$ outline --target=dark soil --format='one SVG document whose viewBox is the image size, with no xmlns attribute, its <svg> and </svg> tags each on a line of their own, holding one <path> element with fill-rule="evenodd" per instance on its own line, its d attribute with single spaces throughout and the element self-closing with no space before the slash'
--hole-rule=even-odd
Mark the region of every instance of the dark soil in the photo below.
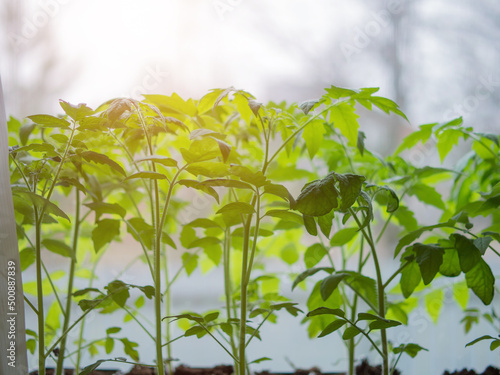
<svg viewBox="0 0 500 375">
<path fill-rule="evenodd" d="M 490 366 L 486 368 L 484 372 L 480 374 L 475 372 L 474 370 L 470 370 L 464 369 L 460 371 L 451 372 L 451 373 L 448 371 L 444 371 L 446 372 L 442 375 L 500 375 L 500 369 Z"/>
<path fill-rule="evenodd" d="M 175 369 L 174 375 L 232 375 L 234 367 L 221 365 L 209 368 L 193 368 L 181 365 Z M 265 371 L 255 373 L 255 375 L 346 375 L 343 373 L 322 373 L 317 367 L 305 370 L 299 369 L 292 373 L 277 373 Z M 363 360 L 356 368 L 356 375 L 381 375 L 382 370 L 380 365 L 376 366 L 369 365 L 367 361 Z M 464 369 L 460 371 L 449 372 L 445 371 L 443 375 L 500 375 L 500 369 L 489 366 L 484 372 L 478 373 L 473 370 Z M 154 375 L 154 369 L 141 366 L 134 366 L 126 375 Z M 124 373 L 114 370 L 96 370 L 90 375 L 121 375 Z M 72 369 L 66 369 L 63 375 L 76 375 Z M 54 375 L 55 369 L 46 369 L 46 375 Z M 38 375 L 38 371 L 33 371 L 28 375 Z M 401 375 L 401 373 L 396 369 L 393 375 Z"/>
<path fill-rule="evenodd" d="M 381 365 L 375 366 L 371 366 L 365 358 L 356 368 L 355 371 L 356 371 L 356 375 L 381 375 L 382 373 L 382 367 Z M 393 375 L 401 375 L 401 374 L 396 368 L 393 373 Z"/>
</svg>

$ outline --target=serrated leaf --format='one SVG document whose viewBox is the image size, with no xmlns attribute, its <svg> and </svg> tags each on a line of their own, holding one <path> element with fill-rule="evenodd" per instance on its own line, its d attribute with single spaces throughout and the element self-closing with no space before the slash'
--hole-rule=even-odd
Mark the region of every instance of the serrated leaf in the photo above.
<svg viewBox="0 0 500 375">
<path fill-rule="evenodd" d="M 198 265 L 198 260 L 199 256 L 196 254 L 192 254 L 185 252 L 182 256 L 182 262 L 188 276 L 192 274 L 197 267 Z"/>
<path fill-rule="evenodd" d="M 325 307 L 320 307 L 318 308 L 313 310 L 308 313 L 307 316 L 308 317 L 316 316 L 321 315 L 334 315 L 343 318 L 345 317 L 345 312 L 340 309 L 333 309 Z"/>
<path fill-rule="evenodd" d="M 65 257 L 74 258 L 74 254 L 72 248 L 70 247 L 65 243 L 59 240 L 46 238 L 47 239 L 42 240 L 42 245 L 48 250 L 56 254 L 57 254 L 61 255 Z"/>
<path fill-rule="evenodd" d="M 303 217 L 303 222 L 305 227 L 307 231 L 310 235 L 315 236 L 318 234 L 317 229 L 316 222 L 313 216 L 309 216 L 304 214 Z"/>
<path fill-rule="evenodd" d="M 218 244 L 222 241 L 218 238 L 208 236 L 210 237 L 207 237 L 196 239 L 189 244 L 186 248 L 190 249 L 194 248 L 199 247 L 205 248 L 213 245 Z"/>
<path fill-rule="evenodd" d="M 120 235 L 120 221 L 112 219 L 103 219 L 98 221 L 95 227 L 92 232 L 92 240 L 94 244 L 94 248 L 96 253 Z"/>
<path fill-rule="evenodd" d="M 342 273 L 337 273 L 339 274 L 334 274 L 323 279 L 320 285 L 320 291 L 322 299 L 325 301 L 328 299 L 333 292 L 338 286 L 341 281 L 348 276 L 348 274 Z"/>
<path fill-rule="evenodd" d="M 162 165 L 166 167 L 177 167 L 177 161 L 169 157 L 164 156 L 160 155 L 153 155 L 151 156 L 150 156 L 138 159 L 135 160 L 135 163 L 140 163 L 146 161 L 151 161 Z"/>
<path fill-rule="evenodd" d="M 365 177 L 363 176 L 351 174 L 339 174 L 333 173 L 339 184 L 339 189 L 340 195 L 342 200 L 340 208 L 341 211 L 345 211 L 353 205 L 361 192 L 362 183 L 365 181 Z"/>
<path fill-rule="evenodd" d="M 180 186 L 181 185 L 199 190 L 205 193 L 211 195 L 219 204 L 219 196 L 218 194 L 212 187 L 204 185 L 198 181 L 192 180 L 182 179 L 184 180 L 180 180 L 177 182 Z"/>
<path fill-rule="evenodd" d="M 315 274 L 318 272 L 323 271 L 327 272 L 331 274 L 335 270 L 331 267 L 321 267 L 319 268 L 313 268 L 309 269 L 298 275 L 294 282 L 292 286 L 292 290 L 302 281 L 306 279 L 306 278 Z"/>
<path fill-rule="evenodd" d="M 44 126 L 42 127 L 61 128 L 69 128 L 70 124 L 69 122 L 61 118 L 56 117 L 49 115 L 45 115 L 41 114 L 43 115 L 37 115 L 27 116 L 30 120 L 37 124 Z"/>
<path fill-rule="evenodd" d="M 217 178 L 224 177 L 228 174 L 229 168 L 226 164 L 220 162 L 205 161 L 201 162 L 195 162 L 190 164 L 186 169 L 189 172 L 196 176 L 201 175 L 210 178 Z"/>
<path fill-rule="evenodd" d="M 317 336 L 318 338 L 326 336 L 336 331 L 346 324 L 347 322 L 344 320 L 338 319 L 326 326 L 326 328 Z"/>
<path fill-rule="evenodd" d="M 301 224 L 303 224 L 303 220 L 301 216 L 295 213 L 288 210 L 270 210 L 266 212 L 265 216 L 268 216 L 280 218 L 280 219 Z"/>
<path fill-rule="evenodd" d="M 474 293 L 478 296 L 485 305 L 489 305 L 493 299 L 495 279 L 489 266 L 485 261 L 481 258 L 477 264 L 469 271 L 465 275 L 467 286 L 472 289 Z"/>
<path fill-rule="evenodd" d="M 445 209 L 445 205 L 440 194 L 432 187 L 424 184 L 419 183 L 414 185 L 409 189 L 406 193 L 412 196 L 416 196 L 422 203 L 428 204 L 443 210 Z"/>
<path fill-rule="evenodd" d="M 318 224 L 320 228 L 322 233 L 328 238 L 330 237 L 331 229 L 333 224 L 333 220 L 335 216 L 333 209 L 331 212 L 325 215 L 321 216 L 318 217 Z"/>
<path fill-rule="evenodd" d="M 323 259 L 324 257 L 328 252 L 328 251 L 322 244 L 318 243 L 312 245 L 307 248 L 304 254 L 304 261 L 307 268 L 309 269 L 313 267 Z"/>
<path fill-rule="evenodd" d="M 343 246 L 352 240 L 359 232 L 359 228 L 353 228 L 343 228 L 335 232 L 330 241 L 330 246 L 332 247 L 339 246 Z"/>
<path fill-rule="evenodd" d="M 94 202 L 85 204 L 84 205 L 90 209 L 96 212 L 96 216 L 99 217 L 103 214 L 116 214 L 122 217 L 123 218 L 126 214 L 126 210 L 118 204 L 114 203 L 113 204 L 102 202 Z"/>
<path fill-rule="evenodd" d="M 454 240 L 455 246 L 457 250 L 461 270 L 466 273 L 470 270 L 482 259 L 480 250 L 476 247 L 473 241 L 464 236 L 460 234 L 455 233 L 450 236 L 450 239 Z"/>
<path fill-rule="evenodd" d="M 439 269 L 443 261 L 444 250 L 440 247 L 436 245 L 430 245 L 418 243 L 412 245 L 416 255 L 415 261 L 419 264 L 420 270 L 424 284 L 427 285 L 433 280 Z"/>
<path fill-rule="evenodd" d="M 83 103 L 80 103 L 76 105 L 70 104 L 70 103 L 63 100 L 59 100 L 60 105 L 67 115 L 76 121 L 78 121 L 87 116 L 94 114 L 94 111 Z"/>
<path fill-rule="evenodd" d="M 138 172 L 131 175 L 125 178 L 124 181 L 135 179 L 149 179 L 153 180 L 166 179 L 168 178 L 163 174 L 158 172 L 148 171 L 141 171 L 143 172 Z"/>
<path fill-rule="evenodd" d="M 80 156 L 84 158 L 85 160 L 89 162 L 93 162 L 99 164 L 107 165 L 116 171 L 124 176 L 126 176 L 126 174 L 123 168 L 116 162 L 111 159 L 107 156 L 93 151 L 84 151 L 80 153 Z"/>
<path fill-rule="evenodd" d="M 337 105 L 331 108 L 330 113 L 330 118 L 333 122 L 335 127 L 346 137 L 350 144 L 355 145 L 357 144 L 358 132 L 359 125 L 357 119 L 359 117 L 355 112 L 355 108 L 351 105 L 345 102 L 342 102 Z"/>
<path fill-rule="evenodd" d="M 338 206 L 337 198 L 338 194 L 337 190 L 334 185 L 336 181 L 332 174 L 330 174 L 322 180 L 315 180 L 305 185 L 297 199 L 294 209 L 301 212 L 302 214 L 310 216 L 321 216 L 325 215 Z"/>
<path fill-rule="evenodd" d="M 124 307 L 129 297 L 130 297 L 129 286 L 120 280 L 115 280 L 107 284 L 104 288 L 108 291 L 108 295 L 111 296 L 112 300 L 117 303 L 120 307 Z"/>
<path fill-rule="evenodd" d="M 396 354 L 403 352 L 409 355 L 410 357 L 415 358 L 416 356 L 421 350 L 428 351 L 428 349 L 424 348 L 417 344 L 411 343 L 407 343 L 409 344 L 402 344 L 398 347 L 394 348 L 393 351 Z"/>
<path fill-rule="evenodd" d="M 416 262 L 412 262 L 402 270 L 401 274 L 400 283 L 403 295 L 405 298 L 409 298 L 415 289 L 420 283 L 421 279 L 421 274 L 419 266 Z"/>
<path fill-rule="evenodd" d="M 202 182 L 200 184 L 207 186 L 218 187 L 224 187 L 233 188 L 246 189 L 253 190 L 253 187 L 249 184 L 248 183 L 236 180 L 228 179 L 210 179 Z"/>
<path fill-rule="evenodd" d="M 360 329 L 354 326 L 349 326 L 351 327 L 347 327 L 342 336 L 343 339 L 345 340 L 349 340 L 361 333 Z"/>
<path fill-rule="evenodd" d="M 313 159 L 316 154 L 320 148 L 323 142 L 325 132 L 326 132 L 323 124 L 323 120 L 319 120 L 312 121 L 305 127 L 302 136 L 306 144 L 306 148 L 307 148 L 310 159 Z"/>
<path fill-rule="evenodd" d="M 251 214 L 255 213 L 255 209 L 249 204 L 244 202 L 233 202 L 226 205 L 217 211 L 216 214 L 230 213 L 247 214 Z"/>
</svg>

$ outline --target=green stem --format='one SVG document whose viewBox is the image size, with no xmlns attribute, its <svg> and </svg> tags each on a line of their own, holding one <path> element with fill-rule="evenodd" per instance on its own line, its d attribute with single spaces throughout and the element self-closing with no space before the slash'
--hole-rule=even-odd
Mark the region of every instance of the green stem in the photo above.
<svg viewBox="0 0 500 375">
<path fill-rule="evenodd" d="M 78 245 L 79 231 L 81 222 L 80 221 L 80 193 L 78 189 L 76 189 L 75 214 L 72 247 L 72 256 L 70 262 L 70 267 L 68 279 L 68 288 L 66 298 L 66 306 L 64 310 L 63 309 L 64 315 L 63 331 L 68 330 L 71 313 L 73 284 L 75 275 L 76 258 Z M 61 342 L 56 370 L 56 375 L 62 375 L 63 367 L 65 356 L 67 336 L 65 336 Z"/>
<path fill-rule="evenodd" d="M 354 365 L 355 359 L 355 349 L 356 345 L 355 338 L 349 340 L 348 352 L 349 360 L 349 375 L 354 375 L 354 371 L 355 369 Z M 363 237 L 361 237 L 359 254 L 358 267 L 358 272 L 361 273 L 363 266 L 363 248 L 364 244 Z M 355 321 L 356 317 L 357 311 L 358 296 L 359 295 L 355 294 L 353 300 L 351 312 L 351 320 Z"/>
<path fill-rule="evenodd" d="M 42 219 L 39 215 L 37 207 L 34 207 L 34 211 L 36 220 L 35 228 L 35 240 L 36 262 L 37 293 L 38 321 L 38 336 L 39 340 L 38 345 L 38 371 L 40 375 L 46 375 L 45 366 L 45 359 L 46 357 L 44 352 L 45 348 L 45 323 L 44 316 L 42 276 L 41 253 L 41 223 Z"/>
<path fill-rule="evenodd" d="M 354 211 L 350 207 L 349 211 L 355 220 L 363 235 L 369 245 L 374 263 L 377 279 L 378 301 L 378 312 L 380 317 L 385 318 L 385 299 L 384 286 L 381 273 L 381 270 L 375 246 L 372 239 L 371 234 L 371 230 L 368 235 L 363 227 L 362 229 L 362 224 L 357 217 Z M 382 371 L 383 375 L 389 375 L 388 351 L 388 347 L 386 329 L 382 328 L 381 331 L 381 335 L 382 355 L 383 362 Z M 369 225 L 368 227 L 369 231 L 370 229 Z"/>
<path fill-rule="evenodd" d="M 246 367 L 246 331 L 247 309 L 247 302 L 248 274 L 247 276 L 248 268 L 248 263 L 251 222 L 251 217 L 250 214 L 246 221 L 244 219 L 244 230 L 243 253 L 241 273 L 241 283 L 240 296 L 241 300 L 240 311 L 240 322 L 239 345 L 239 355 L 238 359 L 239 365 L 239 375 L 245 375 Z"/>
<path fill-rule="evenodd" d="M 231 261 L 230 252 L 230 229 L 229 227 L 225 229 L 224 245 L 223 249 L 224 253 L 223 255 L 224 277 L 225 303 L 226 307 L 227 319 L 229 322 L 232 318 L 231 306 L 232 304 L 232 287 L 230 269 L 231 269 L 230 264 L 231 266 L 230 259 Z M 231 332 L 230 339 L 230 343 L 232 351 L 234 356 L 238 355 L 237 347 L 234 338 L 234 336 Z M 238 364 L 237 360 L 234 360 L 234 372 L 238 374 Z"/>
<path fill-rule="evenodd" d="M 169 281 L 169 272 L 166 252 L 165 254 L 164 271 L 167 284 L 167 290 L 169 290 L 170 286 L 173 281 Z M 171 316 L 171 293 L 167 292 L 165 296 L 166 300 L 166 307 L 165 305 L 166 316 Z M 166 320 L 166 341 L 169 342 L 171 341 L 171 330 L 170 326 Z M 167 358 L 170 359 L 172 358 L 172 352 L 171 345 L 167 345 Z M 170 360 L 167 365 L 168 367 L 168 374 L 173 375 L 173 368 L 172 363 Z"/>
</svg>

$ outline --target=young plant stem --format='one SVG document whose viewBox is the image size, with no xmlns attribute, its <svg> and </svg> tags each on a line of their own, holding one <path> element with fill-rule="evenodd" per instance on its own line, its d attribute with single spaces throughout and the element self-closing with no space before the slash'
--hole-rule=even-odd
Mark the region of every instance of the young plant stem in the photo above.
<svg viewBox="0 0 500 375">
<path fill-rule="evenodd" d="M 354 369 L 355 351 L 355 347 L 356 345 L 355 338 L 351 338 L 349 341 L 348 351 L 349 359 L 349 375 L 354 375 L 355 367 Z M 363 237 L 361 237 L 360 244 L 359 254 L 358 267 L 358 273 L 361 273 L 363 266 L 363 248 L 364 244 Z M 357 312 L 358 295 L 354 294 L 352 306 L 351 311 L 351 320 L 355 321 Z"/>
<path fill-rule="evenodd" d="M 45 346 L 45 328 L 43 298 L 42 272 L 41 257 L 41 226 L 42 218 L 39 214 L 37 207 L 34 207 L 35 219 L 36 217 L 35 226 L 35 240 L 36 262 L 37 295 L 38 321 L 38 371 L 40 375 L 45 375 L 45 352 L 44 354 Z"/>
<path fill-rule="evenodd" d="M 230 269 L 231 271 L 230 254 L 230 229 L 228 226 L 225 230 L 223 254 L 224 278 L 225 299 L 227 318 L 229 322 L 232 318 L 232 314 L 231 310 L 232 302 L 232 287 Z M 231 329 L 230 339 L 230 343 L 232 352 L 235 357 L 239 356 L 236 344 L 234 338 L 234 336 Z M 234 369 L 235 373 L 238 373 L 238 364 L 237 360 L 234 360 Z"/>
<path fill-rule="evenodd" d="M 165 294 L 165 308 L 166 316 L 171 316 L 171 293 L 169 292 L 170 286 L 173 281 L 169 281 L 169 272 L 167 259 L 165 254 L 164 271 L 165 275 L 165 279 L 167 283 L 167 291 Z M 172 357 L 172 352 L 171 345 L 167 345 L 167 357 L 169 360 L 167 365 L 168 367 L 168 374 L 171 375 L 173 374 L 173 370 L 172 363 L 170 360 Z M 166 323 L 165 329 L 166 335 L 166 342 L 171 342 L 171 330 L 170 325 L 167 320 Z"/>
<path fill-rule="evenodd" d="M 63 331 L 68 330 L 71 315 L 72 297 L 73 286 L 75 274 L 76 259 L 78 244 L 80 224 L 81 224 L 80 217 L 80 193 L 78 189 L 75 189 L 76 194 L 75 201 L 75 213 L 72 246 L 72 254 L 70 262 L 70 268 L 68 278 L 68 288 L 66 298 L 66 306 L 64 310 L 63 309 L 64 315 Z M 56 375 L 62 375 L 63 367 L 65 356 L 67 335 L 61 341 L 56 370 Z"/>
<path fill-rule="evenodd" d="M 241 296 L 240 307 L 240 322 L 239 345 L 239 354 L 238 358 L 239 366 L 239 375 L 245 375 L 246 365 L 246 329 L 247 307 L 247 302 L 248 274 L 247 276 L 248 268 L 249 247 L 251 223 L 251 216 L 249 216 L 244 223 L 244 230 L 243 253 L 241 273 L 241 288 L 240 292 Z"/>
<path fill-rule="evenodd" d="M 356 215 L 354 211 L 351 207 L 349 211 L 352 216 L 355 220 L 363 235 L 369 245 L 374 263 L 377 279 L 378 303 L 378 313 L 380 317 L 385 318 L 385 299 L 384 286 L 382 278 L 380 265 L 371 233 L 370 227 L 368 224 L 368 232 L 363 228 L 362 224 Z M 386 329 L 382 327 L 381 332 L 382 360 L 383 360 L 382 371 L 382 375 L 389 375 L 388 348 Z"/>
</svg>

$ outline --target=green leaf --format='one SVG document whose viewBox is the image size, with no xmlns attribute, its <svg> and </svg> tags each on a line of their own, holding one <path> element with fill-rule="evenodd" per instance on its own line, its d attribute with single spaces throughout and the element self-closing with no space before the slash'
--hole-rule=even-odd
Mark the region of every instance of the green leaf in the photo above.
<svg viewBox="0 0 500 375">
<path fill-rule="evenodd" d="M 411 343 L 407 343 L 409 344 L 402 344 L 398 347 L 394 348 L 393 351 L 396 354 L 403 352 L 407 354 L 412 358 L 415 358 L 418 353 L 422 350 L 428 351 L 428 349 L 424 348 L 417 344 Z"/>
<path fill-rule="evenodd" d="M 182 262 L 188 276 L 192 274 L 195 269 L 197 268 L 199 255 L 195 254 L 191 254 L 186 252 L 182 255 Z"/>
<path fill-rule="evenodd" d="M 396 247 L 394 258 L 399 254 L 403 247 L 410 244 L 421 236 L 424 232 L 434 230 L 432 229 L 447 227 L 453 227 L 456 222 L 450 221 L 445 223 L 441 223 L 429 226 L 425 226 L 407 234 L 400 239 Z"/>
<path fill-rule="evenodd" d="M 337 190 L 334 185 L 335 183 L 335 177 L 330 173 L 328 176 L 321 180 L 316 180 L 309 183 L 304 186 L 301 193 L 297 199 L 294 209 L 305 215 L 312 216 L 322 216 L 330 212 L 330 211 L 338 206 L 337 198 L 338 194 Z"/>
<path fill-rule="evenodd" d="M 139 354 L 135 348 L 136 346 L 137 348 L 138 344 L 134 342 L 132 342 L 126 338 L 121 338 L 123 339 L 120 339 L 124 347 L 124 352 L 128 355 L 135 361 L 139 361 Z"/>
<path fill-rule="evenodd" d="M 98 222 L 92 232 L 92 240 L 94 244 L 94 248 L 96 253 L 120 235 L 120 221 L 112 219 L 103 219 Z"/>
<path fill-rule="evenodd" d="M 320 101 L 316 99 L 312 100 L 305 101 L 299 104 L 299 108 L 307 115 L 312 109 L 320 103 Z"/>
<path fill-rule="evenodd" d="M 241 181 L 229 179 L 210 179 L 202 182 L 200 184 L 207 186 L 223 187 L 234 188 L 245 189 L 254 190 L 253 187 L 249 184 Z"/>
<path fill-rule="evenodd" d="M 334 171 L 333 173 L 335 177 L 339 183 L 339 188 L 340 194 L 342 201 L 340 209 L 341 211 L 345 211 L 353 205 L 360 194 L 362 185 L 366 178 L 363 176 L 351 174 L 336 174 Z"/>
<path fill-rule="evenodd" d="M 49 115 L 33 115 L 31 116 L 27 116 L 30 120 L 37 124 L 44 126 L 42 127 L 61 128 L 69 128 L 70 124 L 69 122 L 61 118 L 59 118 Z"/>
<path fill-rule="evenodd" d="M 41 210 L 45 210 L 45 214 L 52 214 L 56 216 L 61 217 L 69 221 L 70 221 L 69 217 L 56 205 L 44 197 L 31 192 L 18 190 L 14 188 L 12 190 L 13 195 L 16 195 L 23 198 L 30 200 L 34 206 Z"/>
<path fill-rule="evenodd" d="M 124 176 L 126 176 L 126 174 L 123 168 L 116 162 L 111 159 L 107 156 L 93 151 L 84 151 L 80 153 L 80 156 L 84 158 L 85 160 L 89 162 L 93 162 L 99 164 L 107 165 L 116 171 Z"/>
<path fill-rule="evenodd" d="M 297 262 L 298 261 L 300 256 L 296 246 L 292 244 L 289 244 L 282 249 L 280 253 L 280 256 L 283 261 L 288 264 L 291 265 Z"/>
<path fill-rule="evenodd" d="M 29 247 L 22 250 L 19 255 L 21 264 L 21 271 L 23 271 L 26 269 L 35 262 L 36 258 L 36 253 L 34 248 Z"/>
<path fill-rule="evenodd" d="M 308 152 L 310 158 L 313 159 L 315 155 L 318 151 L 323 143 L 324 135 L 326 132 L 323 124 L 323 120 L 318 119 L 310 122 L 304 129 L 302 136 L 305 141 Z"/>
<path fill-rule="evenodd" d="M 395 156 L 399 154 L 406 149 L 410 149 L 414 147 L 418 143 L 420 142 L 424 144 L 431 137 L 432 133 L 432 128 L 437 124 L 437 123 L 421 125 L 418 130 L 405 137 L 398 147 L 394 153 Z"/>
<path fill-rule="evenodd" d="M 219 196 L 218 194 L 212 187 L 204 185 L 198 181 L 192 180 L 183 179 L 176 182 L 180 185 L 182 185 L 187 187 L 196 189 L 210 195 L 219 203 Z"/>
<path fill-rule="evenodd" d="M 349 89 L 337 87 L 332 85 L 330 88 L 324 90 L 327 92 L 326 96 L 333 99 L 339 99 L 341 98 L 354 96 L 358 94 L 356 91 Z"/>
<path fill-rule="evenodd" d="M 475 238 L 473 241 L 475 247 L 479 249 L 481 253 L 481 255 L 484 255 L 489 246 L 489 245 L 493 240 L 493 238 L 489 237 L 478 237 L 480 238 Z"/>
<path fill-rule="evenodd" d="M 479 342 L 485 340 L 495 340 L 495 338 L 489 335 L 484 335 L 466 344 L 465 347 L 471 346 L 474 345 Z"/>
<path fill-rule="evenodd" d="M 272 194 L 282 198 L 283 199 L 287 201 L 289 201 L 291 206 L 295 203 L 293 198 L 286 187 L 282 185 L 276 184 L 268 184 L 264 186 L 264 193 L 268 194 Z"/>
<path fill-rule="evenodd" d="M 189 249 L 200 247 L 205 248 L 213 245 L 218 244 L 222 241 L 218 238 L 208 236 L 210 237 L 207 237 L 196 239 L 190 243 L 189 244 L 186 248 Z"/>
<path fill-rule="evenodd" d="M 342 102 L 337 105 L 331 108 L 330 113 L 330 119 L 334 122 L 334 126 L 340 130 L 340 131 L 347 139 L 352 145 L 356 145 L 358 137 L 358 131 L 359 125 L 357 119 L 359 117 L 355 112 L 355 107 L 346 102 Z"/>
<path fill-rule="evenodd" d="M 129 290 L 129 286 L 123 282 L 119 280 L 114 280 L 108 284 L 105 288 L 108 292 L 108 295 L 111 296 L 112 300 L 117 303 L 120 307 L 124 307 L 127 301 L 130 296 Z"/>
<path fill-rule="evenodd" d="M 288 210 L 270 210 L 266 212 L 265 216 L 277 217 L 283 220 L 292 222 L 297 223 L 302 225 L 303 224 L 303 220 L 301 216 L 295 213 Z"/>
<path fill-rule="evenodd" d="M 250 364 L 255 363 L 257 364 L 264 361 L 269 361 L 272 359 L 268 357 L 263 357 L 256 359 L 248 363 Z"/>
<path fill-rule="evenodd" d="M 384 192 L 385 192 L 385 198 L 384 204 L 386 204 L 386 212 L 391 213 L 397 211 L 399 207 L 399 199 L 397 195 L 394 190 L 393 190 L 387 186 L 379 186 L 377 190 L 374 195 L 378 198 L 381 196 L 377 193 Z"/>
<path fill-rule="evenodd" d="M 106 334 L 109 335 L 117 333 L 121 331 L 121 328 L 119 327 L 111 327 L 107 329 L 106 330 Z"/>
<path fill-rule="evenodd" d="M 401 325 L 403 323 L 394 320 L 382 319 L 378 320 L 376 320 L 371 322 L 369 325 L 370 329 L 373 330 L 381 329 L 385 329 Z"/>
<path fill-rule="evenodd" d="M 494 351 L 496 349 L 500 347 L 500 341 L 499 339 L 495 339 L 497 340 L 492 341 L 490 345 L 490 351 Z"/>
<path fill-rule="evenodd" d="M 198 218 L 185 225 L 190 226 L 196 228 L 206 228 L 204 229 L 211 228 L 221 228 L 215 221 L 205 218 Z"/>
<path fill-rule="evenodd" d="M 304 254 L 304 261 L 307 268 L 309 269 L 313 267 L 321 261 L 328 252 L 328 251 L 323 245 L 319 243 L 315 243 L 307 248 Z"/>
<path fill-rule="evenodd" d="M 332 247 L 339 246 L 343 246 L 352 240 L 359 232 L 359 228 L 343 228 L 339 230 L 338 230 L 332 237 L 330 241 L 330 246 Z"/>
<path fill-rule="evenodd" d="M 106 359 L 102 360 L 99 360 L 96 362 L 83 368 L 79 375 L 89 375 L 93 373 L 101 364 L 111 360 L 107 360 Z"/>
<path fill-rule="evenodd" d="M 362 131 L 358 131 L 357 146 L 358 149 L 361 155 L 362 156 L 363 156 L 365 148 L 364 140 L 366 139 L 366 136 L 364 132 Z"/>
<path fill-rule="evenodd" d="M 318 268 L 311 268 L 298 275 L 294 282 L 292 286 L 292 290 L 301 282 L 306 279 L 306 278 L 315 274 L 318 272 L 323 271 L 330 273 L 334 272 L 334 269 L 330 267 L 322 267 Z"/>
<path fill-rule="evenodd" d="M 167 179 L 167 177 L 163 174 L 158 172 L 148 171 L 142 171 L 133 174 L 125 178 L 124 181 L 135 179 L 152 179 L 156 180 L 161 179 Z"/>
<path fill-rule="evenodd" d="M 459 260 L 461 270 L 465 273 L 469 271 L 482 259 L 480 250 L 475 246 L 473 241 L 464 236 L 460 234 L 455 233 L 450 236 L 450 239 L 454 240 L 456 249 L 457 249 Z"/>
<path fill-rule="evenodd" d="M 437 289 L 432 291 L 425 296 L 425 305 L 428 312 L 435 324 L 437 324 L 438 319 L 442 310 L 443 305 L 444 293 L 442 289 Z"/>
<path fill-rule="evenodd" d="M 307 316 L 308 317 L 316 316 L 321 315 L 334 315 L 344 319 L 345 315 L 345 312 L 340 309 L 333 309 L 325 307 L 320 307 L 318 308 L 313 310 L 308 313 Z"/>
<path fill-rule="evenodd" d="M 412 262 L 402 270 L 401 275 L 400 282 L 402 293 L 405 298 L 409 298 L 415 289 L 420 283 L 421 279 L 421 274 L 419 266 L 416 262 Z"/>
<path fill-rule="evenodd" d="M 78 121 L 82 119 L 95 113 L 91 108 L 87 107 L 85 103 L 80 103 L 76 105 L 70 104 L 70 103 L 63 100 L 59 100 L 60 105 L 67 115 L 76 121 Z"/>
<path fill-rule="evenodd" d="M 410 196 L 415 196 L 422 202 L 436 207 L 442 210 L 445 210 L 445 205 L 442 199 L 440 194 L 432 187 L 424 184 L 419 183 L 412 186 L 407 192 Z"/>
<path fill-rule="evenodd" d="M 328 239 L 330 235 L 334 217 L 334 211 L 332 210 L 331 212 L 325 215 L 321 216 L 318 217 L 318 224 L 322 232 Z"/>
<path fill-rule="evenodd" d="M 99 217 L 103 214 L 116 214 L 124 218 L 126 214 L 126 210 L 118 204 L 115 203 L 111 204 L 103 202 L 94 202 L 85 204 L 84 205 L 90 209 L 96 212 L 96 216 Z"/>
<path fill-rule="evenodd" d="M 328 298 L 338 286 L 341 281 L 349 275 L 345 273 L 337 273 L 339 274 L 334 274 L 323 279 L 320 285 L 320 290 L 321 296 L 325 302 Z"/>
<path fill-rule="evenodd" d="M 443 256 L 443 262 L 440 267 L 439 272 L 443 275 L 449 277 L 455 277 L 461 274 L 461 270 L 460 263 L 458 253 L 456 249 L 445 249 Z"/>
<path fill-rule="evenodd" d="M 135 160 L 135 163 L 140 163 L 146 161 L 151 161 L 162 165 L 166 167 L 177 167 L 177 161 L 169 157 L 164 156 L 160 155 L 154 155 L 146 157 Z"/>
<path fill-rule="evenodd" d="M 442 163 L 448 154 L 456 144 L 458 146 L 458 142 L 461 137 L 465 137 L 461 130 L 453 129 L 448 129 L 441 132 L 438 136 L 438 140 L 436 146 L 438 150 L 440 157 Z"/>
<path fill-rule="evenodd" d="M 347 327 L 342 336 L 343 339 L 345 340 L 349 340 L 361 333 L 361 330 L 354 326 L 349 326 L 351 327 Z"/>
<path fill-rule="evenodd" d="M 443 261 L 444 250 L 440 247 L 436 245 L 430 245 L 417 243 L 412 246 L 416 254 L 416 262 L 420 265 L 420 270 L 424 284 L 427 285 L 433 280 L 439 269 Z"/>
<path fill-rule="evenodd" d="M 238 165 L 232 165 L 230 169 L 231 174 L 239 178 L 243 181 L 251 184 L 257 187 L 264 186 L 267 182 L 266 178 L 261 171 L 253 172 L 248 168 L 244 166 Z"/>
<path fill-rule="evenodd" d="M 114 345 L 114 339 L 110 337 L 107 337 L 105 341 L 105 350 L 107 354 L 109 354 L 113 351 Z"/>
<path fill-rule="evenodd" d="M 226 205 L 217 211 L 216 214 L 232 213 L 245 214 L 251 214 L 255 213 L 255 209 L 249 204 L 244 202 L 233 202 Z"/>
<path fill-rule="evenodd" d="M 465 275 L 467 286 L 472 289 L 474 293 L 478 296 L 485 305 L 489 305 L 493 299 L 495 279 L 490 268 L 486 262 L 481 258 L 477 264 L 469 271 Z"/>
<path fill-rule="evenodd" d="M 209 313 L 204 316 L 205 323 L 206 322 L 210 322 L 216 320 L 219 316 L 220 313 L 218 312 L 212 312 L 214 313 Z"/>
<path fill-rule="evenodd" d="M 219 162 L 205 161 L 203 162 L 198 162 L 192 163 L 185 169 L 189 172 L 196 176 L 201 175 L 210 178 L 216 178 L 223 177 L 227 175 L 229 170 L 228 166 L 226 164 Z"/>
<path fill-rule="evenodd" d="M 302 214 L 302 218 L 304 221 L 304 226 L 306 227 L 307 233 L 308 233 L 312 236 L 317 236 L 318 234 L 318 229 L 316 226 L 316 221 L 315 221 L 313 216 L 303 215 Z"/>
<path fill-rule="evenodd" d="M 318 336 L 318 338 L 326 336 L 336 331 L 346 324 L 348 322 L 347 321 L 339 319 L 338 319 L 336 320 L 335 320 L 326 327 Z"/>
<path fill-rule="evenodd" d="M 46 238 L 47 239 L 42 240 L 42 245 L 48 250 L 56 254 L 57 254 L 61 255 L 65 257 L 74 258 L 74 254 L 72 248 L 70 247 L 65 243 L 59 240 Z"/>
</svg>

